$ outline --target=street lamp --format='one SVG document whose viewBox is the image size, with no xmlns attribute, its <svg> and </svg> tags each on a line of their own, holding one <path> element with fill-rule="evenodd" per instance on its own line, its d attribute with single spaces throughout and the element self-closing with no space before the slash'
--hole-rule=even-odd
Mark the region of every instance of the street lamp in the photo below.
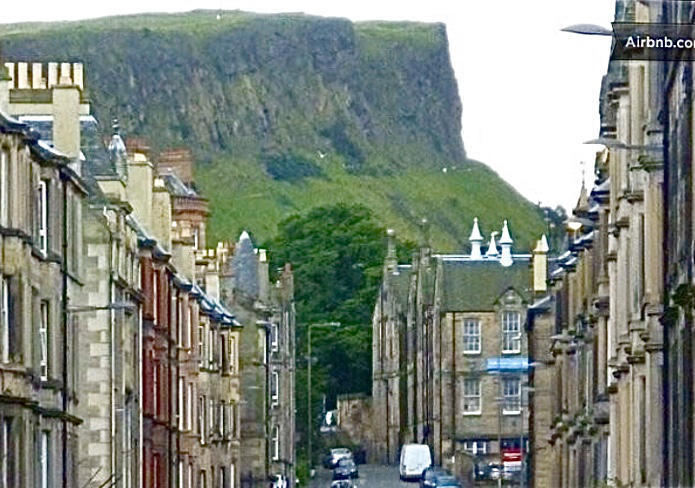
<svg viewBox="0 0 695 488">
<path fill-rule="evenodd" d="M 592 139 L 582 143 L 586 145 L 602 145 L 609 149 L 638 150 L 655 151 L 663 149 L 663 146 L 655 144 L 649 145 L 637 145 L 629 144 L 623 141 L 616 139 L 604 137 L 598 137 L 600 138 Z"/>
<path fill-rule="evenodd" d="M 584 35 L 593 35 L 608 36 L 612 36 L 613 34 L 612 30 L 602 26 L 594 24 L 575 24 L 564 28 L 560 31 L 566 32 Z"/>
<path fill-rule="evenodd" d="M 136 309 L 136 305 L 131 302 L 114 302 L 109 305 L 103 306 L 69 306 L 67 310 L 71 314 L 89 312 L 93 311 L 110 310 L 122 310 L 128 313 L 133 313 Z"/>
<path fill-rule="evenodd" d="M 313 466 L 312 459 L 312 418 L 311 385 L 311 366 L 312 362 L 311 351 L 311 332 L 312 328 L 325 327 L 340 327 L 341 323 L 339 322 L 326 322 L 322 323 L 307 324 L 307 449 L 309 468 L 310 478 Z"/>
</svg>

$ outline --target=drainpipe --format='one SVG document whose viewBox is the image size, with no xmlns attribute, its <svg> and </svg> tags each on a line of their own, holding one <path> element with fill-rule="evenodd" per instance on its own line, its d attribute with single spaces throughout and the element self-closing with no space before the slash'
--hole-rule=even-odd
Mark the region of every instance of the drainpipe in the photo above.
<svg viewBox="0 0 695 488">
<path fill-rule="evenodd" d="M 67 420 L 68 410 L 68 397 L 69 393 L 68 382 L 69 377 L 68 372 L 68 318 L 68 268 L 67 264 L 68 254 L 68 247 L 67 243 L 68 235 L 68 226 L 67 219 L 68 199 L 67 191 L 68 177 L 60 170 L 60 177 L 62 184 L 62 213 L 63 211 L 62 220 L 62 257 L 61 261 L 62 293 L 62 356 L 62 421 L 63 425 L 62 434 L 62 484 L 63 488 L 69 488 L 68 461 L 68 424 Z"/>
<path fill-rule="evenodd" d="M 451 419 L 451 435 L 452 453 L 455 454 L 456 450 L 456 404 L 457 406 L 456 397 L 456 337 L 457 339 L 456 330 L 456 313 L 452 313 L 452 360 L 451 383 L 452 400 Z M 451 470 L 455 472 L 455 464 Z"/>
<path fill-rule="evenodd" d="M 115 372 L 115 329 L 114 325 L 115 317 L 115 310 L 109 310 L 109 336 L 110 340 L 109 355 L 109 369 L 110 373 L 109 390 L 110 408 L 109 412 L 110 430 L 110 457 L 111 471 L 110 475 L 112 479 L 117 479 L 116 464 L 116 458 L 115 440 L 116 430 L 115 407 L 114 382 Z M 106 206 L 101 212 L 105 220 L 105 227 L 108 234 L 108 274 L 109 278 L 108 283 L 108 304 L 113 303 L 114 299 L 113 290 L 114 285 L 113 274 L 113 261 L 114 257 L 113 250 L 113 244 L 114 240 L 111 228 L 111 221 L 108 215 Z"/>
</svg>

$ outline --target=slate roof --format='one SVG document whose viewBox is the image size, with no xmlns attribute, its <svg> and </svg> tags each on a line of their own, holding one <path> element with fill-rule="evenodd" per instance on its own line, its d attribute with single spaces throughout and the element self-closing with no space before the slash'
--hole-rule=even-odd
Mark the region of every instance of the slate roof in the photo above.
<svg viewBox="0 0 695 488">
<path fill-rule="evenodd" d="M 90 203 L 103 205 L 108 202 L 96 181 L 96 176 L 116 176 L 115 168 L 111 162 L 107 151 L 101 139 L 99 125 L 96 119 L 91 116 L 80 116 L 81 151 L 85 159 L 82 166 L 82 179 L 88 193 Z M 37 133 L 41 141 L 49 147 L 53 146 L 52 137 L 53 121 L 51 116 L 23 116 L 19 118 Z"/>
<path fill-rule="evenodd" d="M 445 257 L 441 257 L 442 282 L 442 297 L 441 308 L 442 312 L 451 311 L 491 311 L 495 309 L 495 305 L 500 296 L 510 288 L 514 289 L 528 303 L 530 296 L 530 289 L 532 282 L 532 273 L 528 258 L 515 256 L 514 263 L 508 267 L 504 267 L 497 261 L 481 261 L 449 260 Z"/>
<path fill-rule="evenodd" d="M 186 197 L 199 197 L 198 193 L 193 189 L 185 184 L 176 174 L 170 172 L 160 175 L 164 182 L 167 189 L 173 196 Z"/>
</svg>

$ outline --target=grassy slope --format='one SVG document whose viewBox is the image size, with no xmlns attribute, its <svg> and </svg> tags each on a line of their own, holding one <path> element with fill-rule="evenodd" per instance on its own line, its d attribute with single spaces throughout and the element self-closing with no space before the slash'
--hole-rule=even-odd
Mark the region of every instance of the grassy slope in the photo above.
<svg viewBox="0 0 695 488">
<path fill-rule="evenodd" d="M 201 190 L 214 204 L 208 232 L 213 240 L 238 235 L 242 229 L 249 229 L 260 242 L 274 234 L 276 223 L 284 217 L 322 203 L 343 202 L 362 203 L 374 210 L 379 220 L 386 226 L 395 228 L 400 237 L 417 241 L 417 223 L 424 216 L 432 223 L 432 239 L 437 249 L 460 252 L 468 249 L 467 239 L 475 215 L 480 219 L 481 230 L 486 234 L 494 230 L 501 230 L 503 219 L 508 219 L 513 237 L 516 241 L 515 248 L 528 250 L 531 244 L 543 231 L 543 224 L 534 207 L 488 168 L 480 163 L 470 162 L 464 167 L 444 172 L 427 169 L 413 169 L 389 176 L 352 175 L 344 171 L 338 162 L 331 163 L 323 178 L 308 178 L 299 183 L 270 181 L 256 164 L 241 160 L 229 160 L 225 158 L 199 168 L 196 179 Z"/>
</svg>

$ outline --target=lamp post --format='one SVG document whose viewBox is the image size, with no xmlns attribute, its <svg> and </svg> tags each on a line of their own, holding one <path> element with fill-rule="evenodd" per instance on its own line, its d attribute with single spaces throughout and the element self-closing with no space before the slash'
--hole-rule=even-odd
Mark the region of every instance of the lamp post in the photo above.
<svg viewBox="0 0 695 488">
<path fill-rule="evenodd" d="M 311 330 L 315 327 L 338 327 L 342 324 L 339 322 L 326 322 L 322 323 L 307 324 L 307 450 L 310 478 L 313 466 L 312 459 L 312 418 L 311 385 L 311 367 L 312 363 L 311 350 Z"/>
</svg>

